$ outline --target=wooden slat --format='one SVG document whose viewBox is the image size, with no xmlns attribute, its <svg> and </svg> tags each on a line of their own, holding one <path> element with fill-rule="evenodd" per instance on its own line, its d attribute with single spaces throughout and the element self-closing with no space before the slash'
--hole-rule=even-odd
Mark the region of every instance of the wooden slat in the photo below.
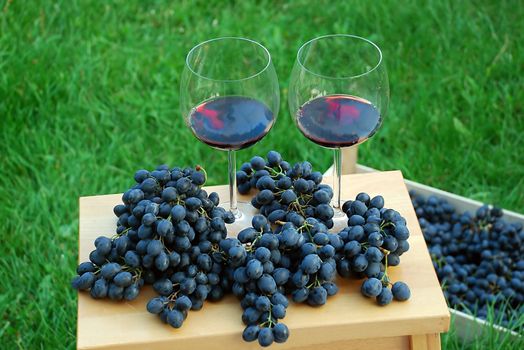
<svg viewBox="0 0 524 350">
<path fill-rule="evenodd" d="M 324 306 L 319 308 L 293 304 L 288 308 L 285 322 L 291 330 L 291 336 L 286 344 L 278 345 L 279 349 L 292 349 L 302 346 L 333 344 L 337 346 L 351 340 L 390 337 L 396 338 L 413 334 L 424 334 L 446 332 L 449 326 L 449 314 L 400 171 L 343 176 L 342 194 L 346 198 L 354 197 L 358 192 L 365 191 L 371 195 L 382 194 L 388 207 L 396 208 L 406 219 L 411 233 L 410 241 L 411 249 L 401 257 L 401 266 L 389 268 L 391 279 L 405 281 L 411 287 L 412 297 L 408 302 L 394 302 L 386 307 L 379 307 L 374 301 L 361 296 L 359 290 L 361 281 L 338 279 L 341 291 Z M 145 288 L 140 297 L 132 302 L 95 301 L 85 293 L 79 293 L 78 306 L 78 349 L 141 349 L 148 348 L 161 349 L 175 346 L 182 349 L 254 349 L 260 347 L 255 343 L 247 344 L 241 340 L 241 333 L 244 327 L 241 322 L 241 308 L 233 296 L 228 296 L 218 303 L 207 302 L 201 312 L 191 312 L 183 327 L 177 330 L 161 323 L 158 317 L 148 314 L 144 305 L 154 293 L 150 288 Z M 93 240 L 100 235 L 112 236 L 116 221 L 111 208 L 120 202 L 122 195 L 106 195 L 80 198 L 80 261 L 85 261 L 93 247 Z M 227 198 L 227 186 L 220 186 L 207 189 L 219 192 L 221 198 Z M 325 178 L 326 183 L 330 183 L 331 179 Z M 240 195 L 240 199 L 250 199 Z"/>
</svg>

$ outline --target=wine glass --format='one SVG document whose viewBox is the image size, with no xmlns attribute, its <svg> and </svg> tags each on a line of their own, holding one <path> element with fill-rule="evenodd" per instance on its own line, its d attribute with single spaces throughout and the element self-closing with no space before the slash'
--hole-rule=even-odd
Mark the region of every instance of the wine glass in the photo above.
<svg viewBox="0 0 524 350">
<path fill-rule="evenodd" d="M 216 149 L 228 151 L 229 189 L 230 195 L 228 208 L 235 216 L 235 227 L 249 226 L 253 209 L 249 203 L 237 203 L 235 151 L 251 146 L 262 139 L 269 131 L 275 123 L 279 109 L 280 96 L 277 76 L 268 50 L 259 43 L 249 39 L 238 37 L 222 37 L 202 42 L 191 49 L 187 55 L 180 88 L 181 111 L 187 125 L 197 139 Z"/>
<path fill-rule="evenodd" d="M 358 36 L 343 34 L 337 34 L 318 37 L 303 44 L 298 51 L 296 61 L 291 75 L 288 99 L 290 111 L 299 130 L 310 140 L 324 147 L 333 149 L 334 153 L 333 201 L 334 219 L 345 217 L 341 207 L 341 148 L 360 144 L 375 134 L 380 127 L 386 112 L 389 99 L 389 87 L 387 74 L 380 48 L 369 40 Z"/>
</svg>

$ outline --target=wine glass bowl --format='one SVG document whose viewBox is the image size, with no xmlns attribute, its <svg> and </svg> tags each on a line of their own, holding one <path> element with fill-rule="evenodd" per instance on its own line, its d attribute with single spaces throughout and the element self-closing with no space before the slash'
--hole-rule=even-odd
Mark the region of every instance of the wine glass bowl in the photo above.
<svg viewBox="0 0 524 350">
<path fill-rule="evenodd" d="M 371 41 L 357 36 L 345 34 L 337 34 L 318 37 L 307 42 L 300 47 L 292 73 L 288 95 L 289 109 L 298 128 L 305 137 L 319 145 L 334 150 L 334 195 L 333 204 L 336 217 L 342 217 L 340 194 L 341 159 L 341 148 L 358 145 L 373 136 L 381 126 L 386 113 L 389 100 L 389 87 L 387 74 L 383 61 L 382 53 L 379 47 Z"/>
<path fill-rule="evenodd" d="M 181 91 L 181 110 L 187 125 L 198 139 L 215 148 L 226 150 L 236 150 L 248 147 L 263 138 L 269 131 L 276 121 L 279 105 L 278 82 L 269 52 L 261 44 L 246 38 L 225 37 L 209 40 L 199 44 L 190 50 L 186 58 L 186 65 L 182 76 Z"/>
<path fill-rule="evenodd" d="M 242 210 L 239 210 L 236 195 L 236 177 L 235 150 L 246 148 L 261 140 L 273 126 L 277 118 L 279 107 L 279 90 L 278 81 L 269 51 L 259 43 L 250 39 L 235 37 L 223 37 L 202 42 L 191 49 L 187 55 L 185 67 L 182 75 L 180 89 L 180 106 L 185 122 L 196 138 L 214 148 L 228 151 L 230 199 L 228 208 L 235 216 L 238 222 L 242 217 Z"/>
</svg>

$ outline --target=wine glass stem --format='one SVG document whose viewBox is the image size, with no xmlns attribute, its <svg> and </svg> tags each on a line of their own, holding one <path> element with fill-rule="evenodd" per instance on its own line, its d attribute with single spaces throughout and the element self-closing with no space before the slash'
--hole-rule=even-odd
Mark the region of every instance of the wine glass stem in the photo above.
<svg viewBox="0 0 524 350">
<path fill-rule="evenodd" d="M 341 175 L 342 165 L 341 152 L 341 148 L 334 148 L 334 162 L 333 185 L 333 190 L 334 194 L 333 203 L 333 207 L 335 212 L 341 212 Z"/>
<path fill-rule="evenodd" d="M 239 213 L 237 206 L 237 202 L 236 179 L 236 154 L 234 150 L 228 150 L 228 174 L 229 178 L 230 210 L 233 214 L 237 217 Z"/>
</svg>

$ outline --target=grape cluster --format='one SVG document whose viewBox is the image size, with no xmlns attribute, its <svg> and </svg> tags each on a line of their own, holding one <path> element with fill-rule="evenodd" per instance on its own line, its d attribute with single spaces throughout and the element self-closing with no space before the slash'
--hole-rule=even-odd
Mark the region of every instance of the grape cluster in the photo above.
<svg viewBox="0 0 524 350">
<path fill-rule="evenodd" d="M 286 249 L 294 249 L 286 254 L 291 257 L 288 261 L 287 266 L 293 273 L 287 286 L 287 292 L 291 295 L 293 302 L 305 302 L 312 306 L 319 306 L 325 304 L 329 296 L 335 295 L 338 291 L 338 287 L 334 281 L 336 276 L 336 262 L 335 257 L 337 253 L 343 246 L 343 242 L 337 234 L 328 233 L 327 227 L 321 222 L 313 218 L 307 218 L 303 225 L 296 229 L 292 223 L 287 223 L 282 226 L 280 234 L 282 238 L 283 242 L 297 240 L 295 237 L 299 236 L 298 240 L 294 247 L 286 244 Z"/>
<path fill-rule="evenodd" d="M 388 266 L 397 266 L 400 262 L 400 256 L 409 250 L 409 231 L 406 225 L 406 221 L 396 210 L 384 208 L 384 198 L 380 196 L 371 197 L 366 193 L 359 193 L 354 200 L 346 201 L 342 208 L 348 218 L 348 226 L 338 233 L 343 243 L 343 247 L 337 258 L 337 269 L 339 274 L 344 277 L 354 276 L 366 278 L 361 287 L 361 293 L 367 297 L 374 297 L 379 305 L 387 305 L 394 299 L 401 301 L 409 299 L 410 295 L 409 287 L 403 282 L 396 282 L 392 285 L 387 272 Z"/>
<path fill-rule="evenodd" d="M 246 326 L 242 338 L 247 341 L 257 340 L 261 346 L 269 346 L 272 342 L 282 343 L 289 337 L 289 330 L 281 321 L 285 316 L 289 302 L 286 295 L 291 295 L 294 302 L 306 302 L 311 306 L 324 305 L 328 296 L 336 293 L 339 289 L 333 281 L 336 277 L 335 244 L 339 249 L 344 245 L 337 234 L 327 234 L 327 227 L 321 222 L 313 218 L 307 218 L 299 228 L 290 222 L 280 224 L 273 229 L 268 219 L 262 215 L 256 215 L 252 220 L 252 226 L 240 231 L 237 238 L 228 238 L 222 242 L 221 248 L 229 270 L 228 275 L 232 276 L 232 292 L 240 299 L 243 310 L 242 319 Z"/>
<path fill-rule="evenodd" d="M 242 320 L 246 326 L 241 337 L 246 341 L 252 341 L 257 340 L 261 346 L 269 346 L 274 342 L 281 343 L 286 341 L 289 335 L 288 326 L 278 321 L 285 317 L 288 301 L 283 286 L 287 283 L 290 274 L 288 270 L 279 266 L 282 257 L 280 249 L 280 242 L 278 236 L 273 233 L 267 219 L 261 215 L 257 215 L 252 220 L 252 227 L 246 228 L 240 231 L 237 238 L 228 238 L 222 242 L 221 248 L 232 278 L 232 291 L 241 301 L 241 305 L 243 309 Z"/>
<path fill-rule="evenodd" d="M 82 290 L 90 290 L 92 297 L 133 300 L 139 293 L 139 289 L 144 283 L 151 284 L 159 296 L 151 299 L 147 305 L 147 311 L 160 316 L 161 320 L 176 328 L 180 327 L 187 316 L 188 310 L 199 310 L 206 299 L 219 300 L 230 287 L 227 279 L 222 278 L 223 270 L 222 257 L 218 253 L 220 244 L 227 236 L 226 223 L 234 222 L 234 216 L 218 206 L 220 197 L 214 192 L 209 194 L 201 188 L 207 179 L 203 168 L 170 168 L 162 164 L 153 171 L 138 170 L 134 177 L 136 184 L 122 195 L 123 203 L 114 207 L 114 213 L 118 217 L 116 234 L 113 238 L 99 237 L 95 242 L 96 249 L 90 253 L 88 262 L 81 263 L 77 270 L 79 275 L 73 279 L 72 286 Z"/>
<path fill-rule="evenodd" d="M 348 217 L 348 227 L 337 233 L 328 233 L 333 224 L 333 210 L 329 204 L 333 194 L 329 186 L 321 184 L 322 174 L 313 171 L 309 162 L 296 163 L 292 168 L 276 151 L 270 151 L 266 160 L 256 156 L 237 173 L 240 192 L 245 193 L 254 187 L 259 190 L 251 202 L 262 214 L 254 216 L 250 226 L 241 230 L 236 238 L 227 238 L 226 224 L 234 222 L 234 216 L 220 207 L 218 193 L 207 193 L 202 187 L 207 179 L 203 168 L 173 168 L 163 165 L 152 171 L 140 170 L 135 173 L 135 184 L 123 194 L 122 203 L 113 208 L 117 219 L 116 234 L 111 238 L 102 236 L 95 240 L 95 249 L 89 254 L 89 261 L 80 264 L 72 284 L 73 288 L 89 291 L 94 298 L 134 300 L 144 284 L 150 284 L 157 295 L 147 302 L 147 311 L 159 316 L 160 320 L 175 328 L 182 326 L 190 310 L 201 310 L 205 300 L 218 300 L 230 292 L 239 298 L 245 327 L 241 337 L 246 341 L 257 341 L 262 346 L 285 342 L 289 336 L 289 328 L 283 323 L 290 300 L 314 306 L 324 305 L 329 297 L 337 293 L 336 275 L 366 277 L 361 289 L 363 295 L 376 298 L 380 305 L 388 304 L 392 299 L 405 300 L 410 296 L 409 287 L 398 281 L 389 288 L 388 267 L 398 265 L 402 254 L 409 249 L 407 224 L 397 211 L 384 208 L 384 199 L 379 196 L 372 198 L 361 192 L 354 201 L 346 202 L 343 208 Z"/>
<path fill-rule="evenodd" d="M 110 248 L 114 245 L 114 241 L 106 237 L 99 237 L 96 241 L 97 253 L 105 259 L 96 264 L 91 261 L 81 263 L 77 268 L 77 274 L 72 281 L 72 285 L 75 289 L 82 290 L 89 290 L 91 296 L 96 299 L 110 298 L 112 300 L 133 300 L 137 297 L 144 282 L 141 276 L 141 269 L 123 265 L 113 260 L 119 260 L 102 254 L 108 246 Z"/>
<path fill-rule="evenodd" d="M 521 224 L 508 222 L 503 219 L 503 211 L 499 208 L 486 205 L 481 206 L 474 214 L 468 212 L 458 213 L 453 206 L 444 199 L 433 196 L 426 197 L 410 192 L 415 210 L 432 258 L 439 279 L 444 290 L 444 294 L 450 306 L 456 309 L 475 313 L 478 317 L 487 318 L 490 311 L 488 306 L 492 305 L 498 320 L 503 326 L 511 326 L 511 319 L 524 312 L 524 230 Z"/>
<path fill-rule="evenodd" d="M 251 202 L 254 207 L 260 210 L 261 214 L 267 217 L 272 224 L 278 221 L 291 222 L 297 227 L 301 226 L 306 218 L 315 218 L 325 224 L 328 228 L 332 228 L 334 211 L 330 204 L 334 192 L 328 185 L 322 184 L 322 173 L 312 170 L 312 165 L 306 161 L 291 166 L 288 162 L 282 160 L 282 156 L 277 151 L 270 151 L 267 155 L 267 160 L 259 156 L 253 157 L 249 162 L 242 164 L 241 168 L 236 175 L 238 191 L 243 194 L 247 194 L 253 188 L 259 191 L 253 198 Z"/>
</svg>

